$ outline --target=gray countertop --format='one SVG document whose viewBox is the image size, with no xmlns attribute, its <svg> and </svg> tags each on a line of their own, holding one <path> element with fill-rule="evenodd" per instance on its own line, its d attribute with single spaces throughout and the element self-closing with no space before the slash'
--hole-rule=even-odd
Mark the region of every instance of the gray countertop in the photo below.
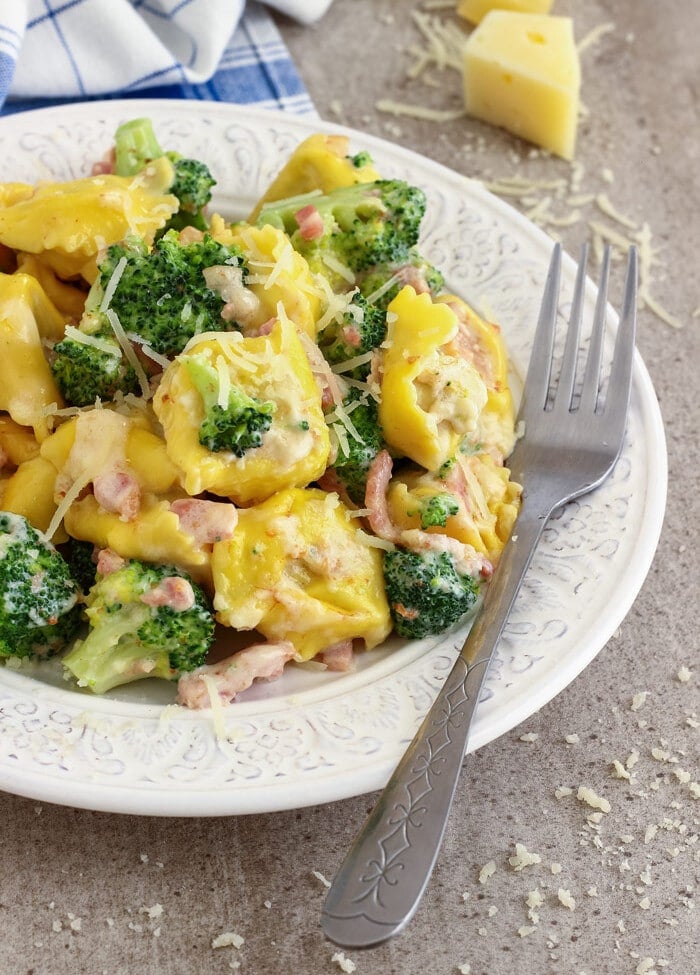
<svg viewBox="0 0 700 975">
<path fill-rule="evenodd" d="M 700 249 L 700 78 L 698 64 L 700 4 L 674 0 L 661 4 L 635 0 L 556 1 L 554 12 L 574 15 L 578 40 L 598 25 L 615 24 L 582 53 L 584 118 L 580 124 L 577 157 L 580 193 L 601 192 L 601 172 L 609 171 L 604 190 L 618 212 L 650 226 L 658 253 L 653 296 L 684 325 L 675 329 L 646 307 L 640 312 L 638 344 L 660 401 L 668 441 L 669 485 L 667 516 L 656 556 L 641 592 L 613 639 L 571 685 L 526 722 L 468 757 L 438 865 L 415 919 L 402 937 L 369 952 L 344 952 L 358 974 L 541 975 L 692 975 L 697 969 L 700 827 L 691 782 L 698 779 L 698 595 L 700 299 L 697 262 Z M 319 920 L 326 887 L 375 798 L 374 794 L 289 812 L 233 818 L 177 819 L 121 816 L 58 806 L 2 794 L 0 875 L 1 975 L 121 975 L 243 972 L 318 975 L 353 969 L 322 936 Z M 406 74 L 415 59 L 407 52 L 422 36 L 410 14 L 424 4 L 385 0 L 338 0 L 314 29 L 277 20 L 322 119 L 370 132 L 429 156 L 469 176 L 488 179 L 519 173 L 538 180 L 572 177 L 569 164 L 536 153 L 506 134 L 465 118 L 440 123 L 378 111 L 375 103 L 383 97 L 445 110 L 460 108 L 460 80 L 451 68 L 412 80 Z M 600 213 L 592 203 L 582 209 L 581 221 L 556 231 L 573 254 Z M 611 799 L 611 812 L 598 818 L 574 796 L 582 782 Z M 517 872 L 509 862 L 519 842 L 540 856 L 541 862 Z M 224 932 L 236 932 L 244 942 L 214 949 L 211 941 Z M 559 900 L 559 889 L 571 891 L 573 911 Z M 629 765 L 622 779 L 614 775 L 613 761 Z M 526 211 L 533 202 L 511 198 L 510 203 Z M 447 3 L 430 16 L 450 19 Z M 648 691 L 639 708 L 632 707 L 633 696 Z M 689 681 L 677 678 L 682 666 L 692 671 Z M 575 789 L 572 795 L 555 794 L 563 785 Z M 493 861 L 492 876 L 479 873 Z"/>
</svg>

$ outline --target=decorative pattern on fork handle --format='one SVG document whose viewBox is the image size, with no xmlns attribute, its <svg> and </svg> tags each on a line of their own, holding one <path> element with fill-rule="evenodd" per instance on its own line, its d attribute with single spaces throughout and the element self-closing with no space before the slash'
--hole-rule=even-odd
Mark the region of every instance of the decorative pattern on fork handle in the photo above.
<svg viewBox="0 0 700 975">
<path fill-rule="evenodd" d="M 390 907 L 381 896 L 384 888 L 395 884 L 392 874 L 407 868 L 405 855 L 420 838 L 420 832 L 424 827 L 424 817 L 430 813 L 425 799 L 441 784 L 440 776 L 445 766 L 445 749 L 455 746 L 455 733 L 464 740 L 472 712 L 464 708 L 478 693 L 488 659 L 483 659 L 469 666 L 462 656 L 448 678 L 450 683 L 437 711 L 429 715 L 431 728 L 413 757 L 412 770 L 413 778 L 407 778 L 402 784 L 403 797 L 396 797 L 390 810 L 384 810 L 387 833 L 377 839 L 380 858 L 369 859 L 366 873 L 361 874 L 360 883 L 366 885 L 364 890 L 360 889 L 353 901 L 359 906 L 370 900 L 373 918 Z M 333 916 L 327 908 L 327 916 Z"/>
</svg>

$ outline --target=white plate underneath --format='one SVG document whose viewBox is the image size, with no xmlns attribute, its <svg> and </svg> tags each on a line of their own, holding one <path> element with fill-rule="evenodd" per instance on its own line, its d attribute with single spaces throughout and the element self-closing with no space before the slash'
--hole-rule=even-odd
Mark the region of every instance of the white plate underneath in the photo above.
<svg viewBox="0 0 700 975">
<path fill-rule="evenodd" d="M 217 733 L 211 714 L 168 707 L 175 694 L 168 683 L 144 681 L 105 699 L 75 692 L 48 673 L 0 669 L 0 789 L 37 799 L 93 809 L 140 814 L 194 816 L 266 812 L 337 800 L 383 787 L 445 677 L 465 633 L 414 643 L 395 642 L 362 656 L 357 672 L 346 676 L 289 668 L 280 681 L 254 687 L 225 711 L 225 733 Z M 0 119 L 0 180 L 70 179 L 85 175 L 110 145 L 116 125 L 128 118 L 150 116 L 162 145 L 206 161 L 219 181 L 214 206 L 228 217 L 242 217 L 300 140 L 315 131 L 347 132 L 354 152 L 368 148 L 383 176 L 406 179 L 424 188 L 429 201 L 420 248 L 445 273 L 448 286 L 502 325 L 516 377 L 524 375 L 552 243 L 544 233 L 473 181 L 393 144 L 324 123 L 216 103 L 132 100 L 57 107 Z M 478 748 L 524 720 L 568 685 L 602 648 L 623 619 L 642 585 L 657 544 L 664 511 L 667 474 L 664 434 L 656 399 L 645 365 L 637 355 L 626 444 L 612 477 L 597 491 L 568 506 L 548 525 L 498 649 L 472 729 L 470 749 Z M 562 311 L 573 287 L 575 265 L 567 257 L 563 271 Z M 596 288 L 589 281 L 586 310 L 592 314 Z M 610 309 L 608 342 L 618 321 Z"/>
</svg>

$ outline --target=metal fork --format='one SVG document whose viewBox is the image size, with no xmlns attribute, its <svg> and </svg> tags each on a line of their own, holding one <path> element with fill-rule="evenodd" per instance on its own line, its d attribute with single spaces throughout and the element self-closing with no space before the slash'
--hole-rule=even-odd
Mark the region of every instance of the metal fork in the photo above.
<svg viewBox="0 0 700 975">
<path fill-rule="evenodd" d="M 637 253 L 630 248 L 623 303 L 604 403 L 599 394 L 607 304 L 610 252 L 604 254 L 583 383 L 578 383 L 579 351 L 586 276 L 586 247 L 579 263 L 560 373 L 554 389 L 552 380 L 562 247 L 556 245 L 552 256 L 518 419 L 525 428 L 508 461 L 514 480 L 524 485 L 521 509 L 512 534 L 484 597 L 482 608 L 443 687 L 345 859 L 327 895 L 322 914 L 322 928 L 329 939 L 342 947 L 359 948 L 380 944 L 402 930 L 415 913 L 436 862 L 466 749 L 470 724 L 490 662 L 535 549 L 550 516 L 569 501 L 598 487 L 610 474 L 622 448 L 631 386 L 636 317 Z"/>
</svg>

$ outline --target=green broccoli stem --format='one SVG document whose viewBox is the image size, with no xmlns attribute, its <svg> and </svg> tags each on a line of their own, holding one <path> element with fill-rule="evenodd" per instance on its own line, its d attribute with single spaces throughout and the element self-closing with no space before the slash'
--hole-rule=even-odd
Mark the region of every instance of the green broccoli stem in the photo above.
<svg viewBox="0 0 700 975">
<path fill-rule="evenodd" d="M 145 604 L 134 603 L 102 618 L 98 628 L 90 631 L 84 640 L 78 641 L 63 659 L 63 664 L 75 677 L 79 685 L 88 688 L 96 694 L 102 694 L 115 687 L 148 677 L 171 678 L 172 672 L 167 651 L 153 652 L 144 647 L 137 635 L 137 631 L 152 616 L 152 610 Z"/>
<path fill-rule="evenodd" d="M 147 118 L 138 118 L 126 122 L 117 128 L 115 135 L 115 174 L 122 176 L 131 176 L 136 174 L 154 159 L 161 157 L 164 153 L 156 138 L 151 121 Z"/>
</svg>

